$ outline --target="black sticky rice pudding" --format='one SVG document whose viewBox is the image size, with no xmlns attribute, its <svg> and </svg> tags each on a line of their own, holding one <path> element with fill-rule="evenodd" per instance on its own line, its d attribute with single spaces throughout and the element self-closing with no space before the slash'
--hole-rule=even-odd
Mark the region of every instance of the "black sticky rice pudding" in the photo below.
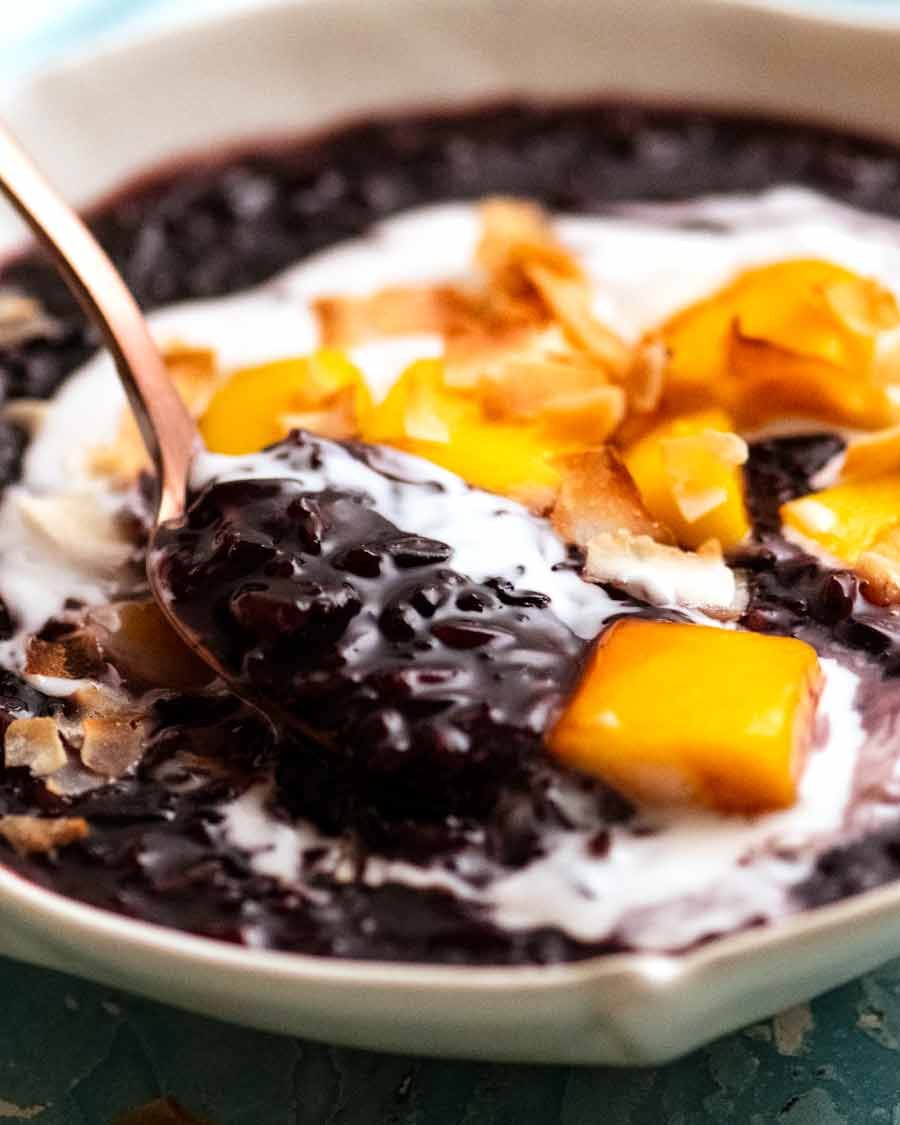
<svg viewBox="0 0 900 1125">
<path fill-rule="evenodd" d="M 229 512 L 244 512 L 248 531 L 235 551 L 203 573 L 175 573 L 172 582 L 190 599 L 192 583 L 259 580 L 225 631 L 238 652 L 261 651 L 260 676 L 265 691 L 282 694 L 277 570 L 293 550 L 317 553 L 317 611 L 303 621 L 310 684 L 331 668 L 327 689 L 295 701 L 306 722 L 274 733 L 269 723 L 226 691 L 204 688 L 156 693 L 148 748 L 130 774 L 80 795 L 56 796 L 26 768 L 5 768 L 0 786 L 0 813 L 80 816 L 90 834 L 44 855 L 1 843 L 3 863 L 45 887 L 119 913 L 234 942 L 341 957 L 473 963 L 555 962 L 630 947 L 619 934 L 577 939 L 554 928 L 503 929 L 448 884 L 429 888 L 394 879 L 364 879 L 368 858 L 422 864 L 432 860 L 477 887 L 481 869 L 519 868 L 540 855 L 547 831 L 591 825 L 598 863 L 609 845 L 609 827 L 631 820 L 640 832 L 640 814 L 604 784 L 572 774 L 543 751 L 540 739 L 548 708 L 574 682 L 587 646 L 559 622 L 545 596 L 500 582 L 476 583 L 454 570 L 446 545 L 390 523 L 340 490 L 326 497 L 327 533 L 300 487 L 239 483 L 210 494 L 184 534 L 196 541 L 216 534 Z M 143 181 L 92 213 L 92 226 L 144 308 L 238 292 L 398 211 L 438 201 L 508 194 L 532 197 L 554 212 L 604 213 L 623 200 L 666 201 L 800 183 L 861 208 L 900 218 L 900 156 L 893 148 L 817 129 L 709 114 L 602 104 L 562 108 L 510 105 L 438 117 L 413 115 L 368 122 L 280 148 L 200 162 Z M 750 573 L 746 629 L 805 638 L 823 654 L 838 653 L 860 671 L 873 725 L 885 723 L 900 702 L 900 625 L 890 611 L 860 604 L 852 572 L 828 568 L 781 537 L 778 505 L 809 490 L 811 480 L 843 447 L 841 436 L 825 432 L 756 442 L 744 471 L 755 533 L 738 561 Z M 0 348 L 3 399 L 46 398 L 94 352 L 98 342 L 52 269 L 35 254 L 8 263 L 0 277 L 2 289 L 37 299 L 47 315 L 44 329 Z M 221 807 L 262 783 L 270 785 L 270 809 L 287 824 L 309 822 L 340 851 L 308 865 L 305 894 L 262 872 L 221 833 Z M 900 815 L 896 827 L 821 857 L 812 877 L 794 891 L 798 907 L 834 900 L 900 875 Z M 341 649 L 343 629 L 383 566 L 387 577 L 378 592 L 377 646 L 357 668 Z M 19 715 L 58 715 L 66 704 L 7 670 L 0 695 L 4 727 Z M 29 438 L 16 422 L 0 422 L 0 474 L 5 488 L 17 481 Z M 499 631 L 511 639 L 501 662 L 478 665 L 478 646 Z M 444 622 L 440 651 L 416 656 L 421 622 Z M 292 457 L 316 458 L 316 442 L 302 436 L 289 441 Z M 51 620 L 40 634 L 48 643 L 66 635 L 66 622 Z M 657 617 L 667 615 L 618 594 L 625 609 Z M 473 752 L 454 756 L 450 725 Z M 4 608 L 0 624 L 7 639 L 18 624 Z M 251 514 L 267 527 L 265 542 L 253 533 Z M 443 694 L 452 689 L 451 725 Z"/>
</svg>

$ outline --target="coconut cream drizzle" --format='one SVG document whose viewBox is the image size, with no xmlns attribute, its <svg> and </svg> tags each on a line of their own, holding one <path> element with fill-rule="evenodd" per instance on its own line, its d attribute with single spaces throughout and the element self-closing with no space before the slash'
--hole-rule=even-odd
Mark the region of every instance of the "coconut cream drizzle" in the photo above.
<svg viewBox="0 0 900 1125">
<path fill-rule="evenodd" d="M 546 837 L 544 855 L 513 872 L 496 866 L 485 879 L 484 865 L 477 865 L 478 877 L 472 883 L 459 873 L 468 866 L 455 855 L 451 865 L 439 862 L 417 865 L 376 856 L 367 858 L 362 879 L 373 886 L 388 882 L 448 890 L 480 906 L 497 925 L 513 929 L 553 926 L 587 942 L 612 935 L 645 948 L 676 948 L 690 944 L 709 933 L 729 931 L 757 918 L 773 918 L 788 911 L 791 888 L 810 874 L 817 853 L 840 838 L 863 731 L 853 704 L 859 681 L 855 673 L 826 658 L 822 711 L 829 716 L 825 740 L 811 753 L 795 804 L 788 810 L 755 817 L 721 816 L 713 812 L 682 809 L 643 814 L 639 833 L 628 824 L 610 826 L 608 850 L 599 862 L 589 846 L 596 829 L 553 832 Z M 309 877 L 325 870 L 339 875 L 343 846 L 339 839 L 321 836 L 310 823 L 287 824 L 267 812 L 267 787 L 259 785 L 225 807 L 219 832 L 226 842 L 250 853 L 255 870 L 302 891 Z M 580 801 L 578 792 L 555 794 L 562 803 Z"/>
</svg>

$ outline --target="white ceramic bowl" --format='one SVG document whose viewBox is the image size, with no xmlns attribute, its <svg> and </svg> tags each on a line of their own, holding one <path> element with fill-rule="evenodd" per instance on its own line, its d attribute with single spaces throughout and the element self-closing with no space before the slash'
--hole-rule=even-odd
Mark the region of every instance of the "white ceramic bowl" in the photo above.
<svg viewBox="0 0 900 1125">
<path fill-rule="evenodd" d="M 53 177 L 79 203 L 96 197 L 141 169 L 189 150 L 244 138 L 303 131 L 364 112 L 522 93 L 555 97 L 602 93 L 772 111 L 900 138 L 900 27 L 804 16 L 725 0 L 310 0 L 303 4 L 281 4 L 107 47 L 38 75 L 8 102 L 8 119 Z M 265 1028 L 374 1048 L 501 1059 L 622 1063 L 660 1061 L 833 986 L 900 952 L 900 883 L 764 928 L 717 940 L 688 955 L 614 955 L 566 966 L 531 968 L 462 968 L 340 961 L 238 948 L 128 920 L 51 894 L 0 868 L 0 952 L 138 991 L 203 1012 Z M 0 246 L 9 246 L 18 229 L 4 214 Z"/>
</svg>

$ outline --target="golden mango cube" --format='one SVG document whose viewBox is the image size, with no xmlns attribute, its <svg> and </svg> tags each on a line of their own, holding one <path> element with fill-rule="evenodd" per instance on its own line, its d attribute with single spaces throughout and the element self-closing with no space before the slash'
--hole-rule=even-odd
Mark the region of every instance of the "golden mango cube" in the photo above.
<svg viewBox="0 0 900 1125">
<path fill-rule="evenodd" d="M 685 308 L 671 317 L 662 330 L 663 338 L 671 353 L 667 376 L 674 397 L 715 399 L 718 392 L 716 384 L 724 373 L 730 329 L 736 318 L 748 323 L 755 332 L 773 334 L 765 337 L 789 346 L 798 344 L 798 329 L 805 338 L 816 328 L 808 306 L 807 294 L 825 285 L 845 282 L 856 275 L 824 260 L 796 259 L 746 270 L 716 293 Z M 819 352 L 829 350 L 819 345 Z"/>
<path fill-rule="evenodd" d="M 322 349 L 309 356 L 289 358 L 235 372 L 213 397 L 201 419 L 200 430 L 210 451 L 238 455 L 257 451 L 283 438 L 293 428 L 305 428 L 337 439 L 355 436 L 360 423 L 371 407 L 371 397 L 361 373 L 342 352 L 332 349 Z"/>
<path fill-rule="evenodd" d="M 539 423 L 546 433 L 548 442 L 556 446 L 567 441 L 590 447 L 603 443 L 623 420 L 626 410 L 625 394 L 621 387 L 610 384 L 597 366 L 560 359 L 536 359 L 507 361 L 487 370 L 473 388 L 486 418 L 494 422 Z"/>
<path fill-rule="evenodd" d="M 742 333 L 752 339 L 767 341 L 776 347 L 817 359 L 838 368 L 858 367 L 871 360 L 876 325 L 865 325 L 859 316 L 848 317 L 844 315 L 849 293 L 875 284 L 834 263 L 813 259 L 801 259 L 776 263 L 743 273 L 739 285 L 736 312 Z"/>
<path fill-rule="evenodd" d="M 709 539 L 716 539 L 727 550 L 741 542 L 751 529 L 745 505 L 743 475 L 740 467 L 742 443 L 733 432 L 730 417 L 723 411 L 714 408 L 692 413 L 663 423 L 651 430 L 624 451 L 623 459 L 651 516 L 670 529 L 681 546 L 694 549 Z"/>
<path fill-rule="evenodd" d="M 780 512 L 783 525 L 816 544 L 837 559 L 852 565 L 885 531 L 900 521 L 900 471 L 878 477 L 850 481 L 795 499 L 782 505 Z"/>
<path fill-rule="evenodd" d="M 463 477 L 472 485 L 520 500 L 537 509 L 546 509 L 552 502 L 561 480 L 561 471 L 553 462 L 553 455 L 569 451 L 578 444 L 570 440 L 550 441 L 539 423 L 495 421 L 484 415 L 479 399 L 471 393 L 446 386 L 443 377 L 443 365 L 437 360 L 421 360 L 406 370 L 364 421 L 361 432 L 364 440 L 391 445 L 432 461 Z"/>
<path fill-rule="evenodd" d="M 897 330 L 900 325 L 900 312 L 892 294 L 876 282 L 825 260 L 794 259 L 747 270 L 717 293 L 680 311 L 662 327 L 661 338 L 668 351 L 665 395 L 668 408 L 682 410 L 713 402 L 729 409 L 742 425 L 755 425 L 788 412 L 868 428 L 886 425 L 897 415 L 889 385 L 897 380 Z"/>
<path fill-rule="evenodd" d="M 599 777 L 633 801 L 661 805 L 696 803 L 728 813 L 754 813 L 788 807 L 797 799 L 797 785 L 811 736 L 821 677 L 816 653 L 808 644 L 795 639 L 695 625 L 627 618 L 614 623 L 600 639 L 578 688 L 548 738 L 550 750 L 566 763 Z"/>
<path fill-rule="evenodd" d="M 840 474 L 840 481 L 846 481 L 879 477 L 895 472 L 900 472 L 900 426 L 892 426 L 875 432 L 859 435 L 848 442 Z"/>
<path fill-rule="evenodd" d="M 729 405 L 744 426 L 752 427 L 786 415 L 819 419 L 861 428 L 875 428 L 887 425 L 895 418 L 896 406 L 887 388 L 880 380 L 869 376 L 867 369 L 871 366 L 871 353 L 856 366 L 838 366 L 818 356 L 811 356 L 746 334 L 741 323 L 735 322 L 730 335 L 727 364 L 730 380 Z"/>
</svg>

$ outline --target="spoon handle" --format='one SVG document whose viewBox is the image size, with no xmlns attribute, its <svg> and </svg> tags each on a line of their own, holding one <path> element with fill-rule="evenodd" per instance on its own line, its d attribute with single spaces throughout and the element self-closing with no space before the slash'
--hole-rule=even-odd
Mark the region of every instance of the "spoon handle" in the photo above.
<svg viewBox="0 0 900 1125">
<path fill-rule="evenodd" d="M 158 520 L 177 517 L 184 509 L 191 459 L 199 443 L 198 433 L 173 384 L 136 301 L 103 249 L 71 207 L 59 196 L 4 125 L 0 121 L 0 188 L 53 258 L 67 284 L 101 334 L 114 359 L 145 444 L 160 479 Z"/>
</svg>

